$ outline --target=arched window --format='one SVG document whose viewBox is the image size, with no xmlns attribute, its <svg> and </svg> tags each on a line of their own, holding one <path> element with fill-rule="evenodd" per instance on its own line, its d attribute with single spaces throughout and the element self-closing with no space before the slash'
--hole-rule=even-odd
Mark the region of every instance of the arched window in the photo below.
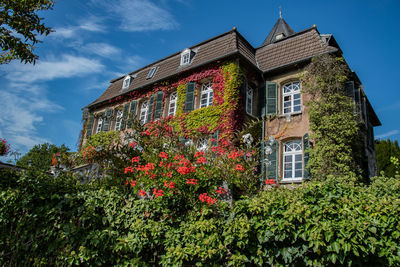
<svg viewBox="0 0 400 267">
<path fill-rule="evenodd" d="M 303 155 L 302 140 L 291 140 L 291 141 L 284 143 L 283 160 L 283 179 L 303 179 Z"/>
<path fill-rule="evenodd" d="M 207 82 L 209 83 L 204 83 L 201 88 L 201 93 L 200 106 L 201 108 L 210 106 L 212 105 L 213 95 L 212 82 Z"/>
<path fill-rule="evenodd" d="M 171 94 L 169 99 L 169 103 L 168 116 L 174 116 L 176 112 L 177 93 L 178 92 L 174 92 L 172 93 Z"/>
<path fill-rule="evenodd" d="M 300 86 L 300 82 L 296 81 L 294 82 L 288 83 L 284 85 L 283 86 L 283 114 L 285 114 L 296 113 L 301 112 L 301 101 Z"/>
<path fill-rule="evenodd" d="M 115 130 L 118 131 L 120 130 L 121 126 L 121 124 L 123 116 L 123 112 L 122 110 L 118 110 L 117 112 L 115 126 Z"/>
<path fill-rule="evenodd" d="M 143 102 L 141 106 L 140 113 L 140 117 L 139 119 L 142 125 L 146 123 L 146 120 L 149 108 L 149 101 L 147 100 Z"/>
<path fill-rule="evenodd" d="M 98 120 L 97 129 L 96 128 L 96 133 L 99 133 L 102 129 L 103 122 L 103 118 L 101 116 Z"/>
</svg>

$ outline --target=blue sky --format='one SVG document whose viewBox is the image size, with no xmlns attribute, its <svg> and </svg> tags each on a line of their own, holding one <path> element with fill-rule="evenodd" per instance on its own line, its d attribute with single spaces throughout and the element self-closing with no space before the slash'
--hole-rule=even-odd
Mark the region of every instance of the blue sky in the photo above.
<svg viewBox="0 0 400 267">
<path fill-rule="evenodd" d="M 383 125 L 375 129 L 375 137 L 380 138 L 400 139 L 400 89 L 397 83 L 400 72 L 400 57 L 398 52 L 400 19 L 398 15 L 400 8 L 400 0 L 345 0 L 327 1 L 291 0 L 237 1 L 219 0 L 215 1 L 175 0 L 87 0 L 58 0 L 53 10 L 41 12 L 44 22 L 56 31 L 46 37 L 41 37 L 42 42 L 35 51 L 40 58 L 36 65 L 26 65 L 16 62 L 0 66 L 0 137 L 7 139 L 13 149 L 25 154 L 34 144 L 49 142 L 59 145 L 65 144 L 75 151 L 81 126 L 82 108 L 97 98 L 107 87 L 110 80 L 197 43 L 236 27 L 241 34 L 256 48 L 261 44 L 279 17 L 279 5 L 282 9 L 283 17 L 296 32 L 316 24 L 320 33 L 332 33 L 339 44 L 349 65 L 358 75 L 364 86 L 368 97 Z"/>
</svg>

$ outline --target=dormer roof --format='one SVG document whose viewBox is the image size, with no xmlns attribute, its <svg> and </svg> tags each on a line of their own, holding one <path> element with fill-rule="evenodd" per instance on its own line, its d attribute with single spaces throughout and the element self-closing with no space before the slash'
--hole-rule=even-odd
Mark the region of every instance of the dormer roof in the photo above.
<svg viewBox="0 0 400 267">
<path fill-rule="evenodd" d="M 284 19 L 280 17 L 272 29 L 267 37 L 264 41 L 262 45 L 263 46 L 274 43 L 275 42 L 282 39 L 290 36 L 291 35 L 295 34 L 295 31 L 288 25 Z"/>
</svg>

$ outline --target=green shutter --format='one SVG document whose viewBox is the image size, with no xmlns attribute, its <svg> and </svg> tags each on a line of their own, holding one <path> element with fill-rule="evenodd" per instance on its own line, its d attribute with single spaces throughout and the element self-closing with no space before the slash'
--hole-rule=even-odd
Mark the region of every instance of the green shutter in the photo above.
<svg viewBox="0 0 400 267">
<path fill-rule="evenodd" d="M 164 94 L 162 91 L 158 91 L 160 92 L 157 92 L 156 103 L 155 105 L 154 120 L 161 118 L 162 114 L 162 102 Z"/>
<path fill-rule="evenodd" d="M 309 136 L 307 132 L 303 137 L 302 139 L 303 147 L 303 178 L 305 179 L 309 179 L 311 178 L 311 174 L 309 168 L 308 170 L 307 166 L 309 159 L 309 152 L 308 150 L 310 149 Z"/>
<path fill-rule="evenodd" d="M 126 126 L 127 119 L 128 115 L 129 107 L 129 103 L 127 103 L 124 105 L 123 116 L 121 122 L 120 130 L 125 130 Z"/>
<path fill-rule="evenodd" d="M 89 138 L 91 136 L 92 132 L 93 124 L 94 120 L 94 116 L 92 115 L 90 115 L 87 127 L 86 136 L 86 138 Z"/>
<path fill-rule="evenodd" d="M 133 121 L 135 118 L 137 103 L 137 101 L 135 100 L 131 102 L 131 106 L 129 116 L 127 127 L 130 128 L 134 127 L 133 126 Z"/>
<path fill-rule="evenodd" d="M 186 96 L 184 110 L 185 113 L 188 112 L 192 111 L 194 109 L 194 105 L 195 87 L 195 83 L 188 83 L 186 89 Z"/>
<path fill-rule="evenodd" d="M 266 155 L 267 162 L 266 171 L 266 179 L 273 179 L 276 181 L 277 181 L 278 175 L 278 143 L 277 141 L 273 141 L 272 144 L 267 144 L 265 145 L 269 145 L 272 151 L 272 153 L 268 155 Z M 265 148 L 266 148 L 265 146 L 264 150 L 265 152 Z"/>
<path fill-rule="evenodd" d="M 147 116 L 146 123 L 150 122 L 152 119 L 153 104 L 154 104 L 155 95 L 154 94 L 150 97 L 149 108 Z"/>
<path fill-rule="evenodd" d="M 266 83 L 266 87 L 265 104 L 265 109 L 266 115 L 270 115 L 277 114 L 277 85 L 276 83 L 267 81 Z"/>
</svg>

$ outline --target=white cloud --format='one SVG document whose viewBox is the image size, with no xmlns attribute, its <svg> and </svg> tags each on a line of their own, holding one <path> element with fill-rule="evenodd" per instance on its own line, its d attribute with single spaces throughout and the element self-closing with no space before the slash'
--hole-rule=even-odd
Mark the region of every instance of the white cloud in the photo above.
<svg viewBox="0 0 400 267">
<path fill-rule="evenodd" d="M 84 45 L 81 50 L 88 53 L 96 54 L 103 57 L 114 57 L 120 55 L 121 51 L 120 49 L 116 47 L 106 43 L 91 43 Z"/>
<path fill-rule="evenodd" d="M 376 136 L 377 139 L 381 139 L 386 138 L 391 136 L 396 135 L 400 133 L 400 130 L 396 130 L 398 129 L 395 130 L 391 130 L 387 132 Z"/>
<path fill-rule="evenodd" d="M 44 89 L 33 85 L 34 89 L 31 93 L 29 90 L 14 90 L 8 91 L 0 89 L 0 93 L 2 96 L 2 109 L 0 109 L 0 127 L 2 130 L 2 135 L 7 137 L 8 142 L 20 150 L 26 151 L 35 144 L 47 142 L 47 140 L 38 136 L 37 129 L 37 125 L 43 124 L 43 118 L 40 114 L 45 112 L 47 113 L 51 113 L 63 110 L 63 108 L 47 99 L 44 93 Z M 15 87 L 10 86 L 9 88 L 14 89 Z M 24 86 L 29 88 L 27 85 Z"/>
<path fill-rule="evenodd" d="M 51 33 L 50 37 L 65 39 L 79 38 L 82 31 L 94 32 L 98 33 L 99 32 L 105 32 L 105 27 L 101 24 L 101 20 L 97 17 L 92 16 L 88 18 L 80 21 L 77 26 L 59 27 L 55 27 L 55 32 Z"/>
<path fill-rule="evenodd" d="M 103 0 L 93 0 L 92 2 L 97 5 L 102 5 L 105 9 L 114 13 L 114 19 L 121 21 L 119 28 L 124 31 L 134 32 L 141 31 L 164 30 L 170 30 L 178 28 L 179 25 L 170 12 L 149 0 L 120 0 L 117 2 L 111 2 Z"/>
<path fill-rule="evenodd" d="M 96 60 L 70 55 L 62 55 L 61 58 L 54 58 L 47 60 L 45 59 L 40 61 L 35 65 L 22 64 L 18 63 L 13 63 L 9 65 L 11 71 L 7 73 L 6 78 L 13 82 L 26 82 L 33 83 L 39 81 L 48 81 L 60 78 L 68 78 L 76 76 L 83 76 L 92 73 L 97 73 L 105 69 L 105 66 Z"/>
</svg>

